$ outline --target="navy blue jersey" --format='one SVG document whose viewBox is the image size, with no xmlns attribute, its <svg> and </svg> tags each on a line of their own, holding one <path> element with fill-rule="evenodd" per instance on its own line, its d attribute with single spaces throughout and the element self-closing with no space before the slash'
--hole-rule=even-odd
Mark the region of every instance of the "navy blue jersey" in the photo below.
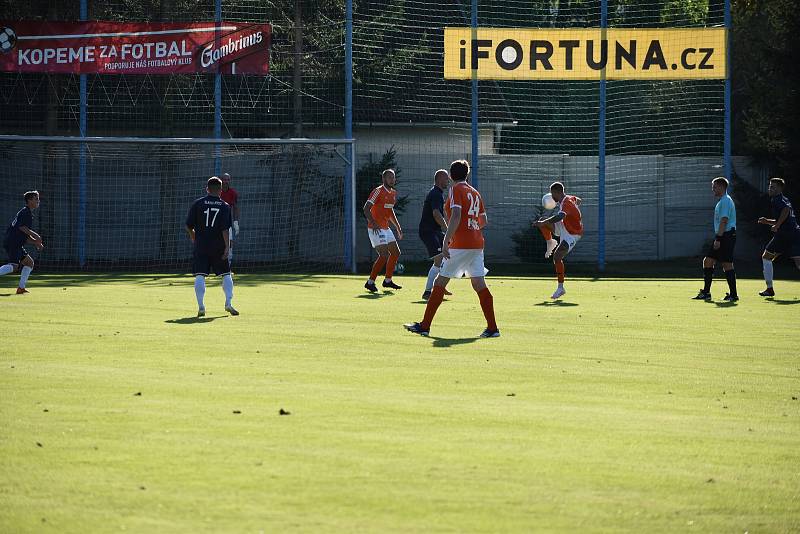
<svg viewBox="0 0 800 534">
<path fill-rule="evenodd" d="M 438 187 L 434 185 L 427 195 L 423 205 L 422 215 L 419 225 L 419 232 L 425 232 L 438 231 L 442 228 L 433 216 L 433 210 L 438 210 L 443 216 L 444 198 L 444 191 Z"/>
<path fill-rule="evenodd" d="M 32 211 L 26 206 L 17 213 L 6 230 L 4 241 L 4 247 L 9 249 L 22 247 L 28 241 L 28 235 L 22 232 L 19 228 L 24 226 L 30 229 L 33 221 L 32 215 Z"/>
<path fill-rule="evenodd" d="M 778 233 L 785 234 L 791 234 L 800 231 L 791 203 L 783 194 L 771 197 L 770 201 L 773 213 L 773 218 L 777 221 L 785 207 L 789 209 L 789 215 L 786 220 L 782 223 L 778 229 Z"/>
<path fill-rule="evenodd" d="M 231 225 L 231 211 L 229 205 L 218 197 L 209 195 L 195 201 L 189 211 L 186 221 L 186 226 L 195 230 L 195 252 L 209 255 L 220 254 L 224 253 L 224 245 L 223 232 L 227 232 Z"/>
</svg>

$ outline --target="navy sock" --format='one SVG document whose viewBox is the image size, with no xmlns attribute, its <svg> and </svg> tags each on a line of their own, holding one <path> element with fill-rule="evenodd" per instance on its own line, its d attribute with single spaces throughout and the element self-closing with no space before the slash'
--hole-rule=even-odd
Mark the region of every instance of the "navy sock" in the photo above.
<svg viewBox="0 0 800 534">
<path fill-rule="evenodd" d="M 709 268 L 703 268 L 704 278 L 704 287 L 703 291 L 706 293 L 710 292 L 710 288 L 712 283 L 714 268 L 713 267 Z"/>
<path fill-rule="evenodd" d="M 735 269 L 730 270 L 725 272 L 725 274 L 728 284 L 729 288 L 729 292 L 731 296 L 737 296 L 736 282 L 736 278 Z"/>
</svg>

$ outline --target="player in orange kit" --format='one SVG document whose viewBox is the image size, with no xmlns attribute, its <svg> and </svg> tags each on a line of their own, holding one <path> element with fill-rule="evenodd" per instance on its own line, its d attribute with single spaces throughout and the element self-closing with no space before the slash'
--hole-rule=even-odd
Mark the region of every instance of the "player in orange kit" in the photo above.
<svg viewBox="0 0 800 534">
<path fill-rule="evenodd" d="M 382 286 L 386 288 L 399 289 L 403 288 L 393 282 L 392 276 L 399 257 L 401 253 L 396 239 L 402 239 L 403 235 L 399 222 L 394 211 L 397 193 L 394 187 L 396 183 L 395 170 L 387 169 L 382 172 L 382 185 L 374 189 L 371 193 L 363 208 L 363 212 L 368 222 L 368 229 L 370 241 L 378 256 L 372 268 L 370 276 L 364 287 L 371 292 L 377 292 L 375 281 L 381 270 L 386 266 L 385 276 Z M 397 238 L 388 225 L 392 224 L 397 231 Z"/>
<path fill-rule="evenodd" d="M 483 201 L 479 192 L 468 183 L 469 165 L 466 160 L 456 160 L 450 166 L 450 177 L 453 183 L 445 208 L 450 212 L 441 252 L 443 260 L 440 272 L 436 278 L 433 289 L 427 303 L 422 322 L 403 325 L 408 331 L 424 336 L 428 336 L 433 318 L 444 297 L 446 285 L 451 278 L 470 277 L 473 288 L 478 295 L 481 307 L 487 322 L 486 329 L 479 335 L 484 338 L 499 337 L 500 333 L 495 320 L 492 295 L 485 283 L 484 248 L 484 238 L 482 232 L 488 221 Z"/>
<path fill-rule="evenodd" d="M 553 234 L 560 236 L 560 242 L 552 253 L 553 260 L 558 281 L 557 290 L 550 297 L 555 300 L 561 298 L 566 292 L 563 285 L 565 270 L 563 260 L 572 250 L 583 234 L 582 216 L 579 207 L 582 201 L 579 197 L 565 194 L 563 183 L 555 182 L 550 187 L 550 191 L 555 201 L 559 203 L 558 212 L 553 216 L 533 223 L 534 226 L 539 228 L 544 238 L 548 243 L 548 252 L 552 250 L 549 243 L 553 241 Z"/>
</svg>

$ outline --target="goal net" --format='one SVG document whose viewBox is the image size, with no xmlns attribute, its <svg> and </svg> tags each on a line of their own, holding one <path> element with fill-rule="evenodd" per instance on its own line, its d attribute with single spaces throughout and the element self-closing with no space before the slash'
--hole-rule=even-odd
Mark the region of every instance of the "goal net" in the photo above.
<svg viewBox="0 0 800 534">
<path fill-rule="evenodd" d="M 272 272 L 343 272 L 352 268 L 352 174 L 348 169 L 350 142 L 342 140 L 286 140 L 92 139 L 82 143 L 75 140 L 0 136 L 0 157 L 5 165 L 0 181 L 0 212 L 6 226 L 23 204 L 24 191 L 36 189 L 41 193 L 41 205 L 34 215 L 33 229 L 42 234 L 46 248 L 40 253 L 28 247 L 40 267 L 48 269 L 179 271 L 190 268 L 192 247 L 183 225 L 193 200 L 205 195 L 206 179 L 220 172 L 232 175 L 231 187 L 239 193 L 240 231 L 233 244 L 233 270 L 255 269 Z"/>
</svg>

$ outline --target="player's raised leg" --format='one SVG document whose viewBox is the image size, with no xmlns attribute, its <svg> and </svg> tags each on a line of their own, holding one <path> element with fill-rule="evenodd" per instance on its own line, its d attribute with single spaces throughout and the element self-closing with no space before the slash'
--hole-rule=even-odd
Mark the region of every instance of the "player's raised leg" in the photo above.
<svg viewBox="0 0 800 534">
<path fill-rule="evenodd" d="M 546 243 L 546 250 L 544 256 L 546 258 L 550 258 L 556 248 L 559 242 L 553 238 L 554 226 L 552 223 L 546 223 L 538 226 L 538 228 L 544 239 Z"/>
</svg>

